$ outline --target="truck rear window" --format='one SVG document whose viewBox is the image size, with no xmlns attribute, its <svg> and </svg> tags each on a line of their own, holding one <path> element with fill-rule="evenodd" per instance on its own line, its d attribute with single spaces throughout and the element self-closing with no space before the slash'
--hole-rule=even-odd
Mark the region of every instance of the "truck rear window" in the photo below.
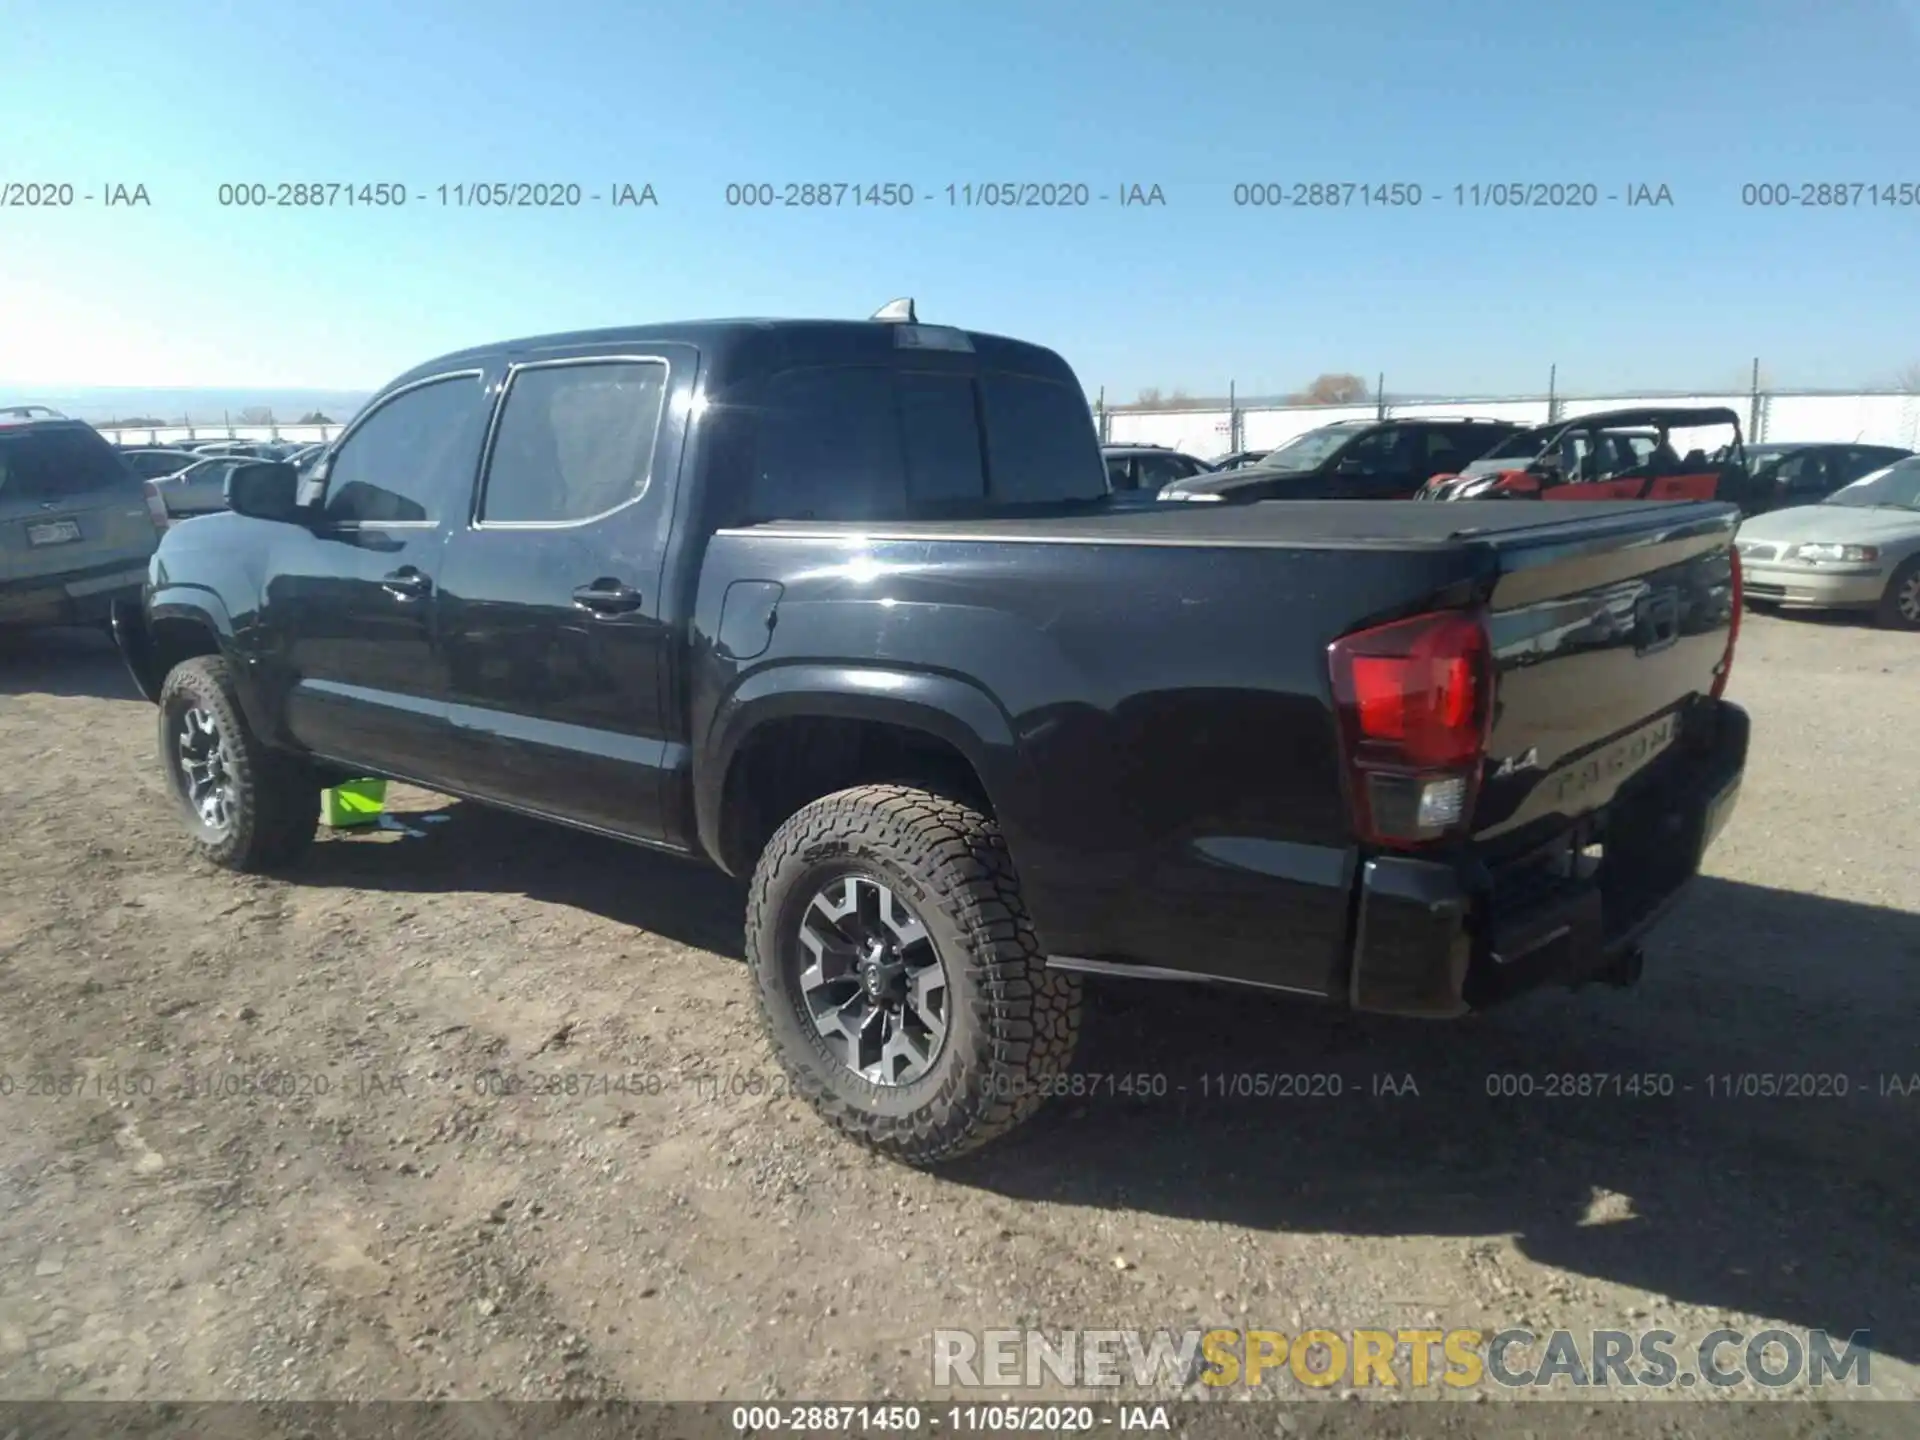
<svg viewBox="0 0 1920 1440">
<path fill-rule="evenodd" d="M 1107 494 L 1105 471 L 1090 410 L 1083 396 L 1074 388 L 1036 377 L 989 372 L 982 376 L 992 500 L 1001 504 L 1039 504 L 1096 499 Z"/>
<path fill-rule="evenodd" d="M 1090 411 L 1077 389 L 1035 377 L 1002 373 L 921 372 L 850 366 L 797 368 L 774 375 L 744 412 L 753 428 L 752 465 L 746 484 L 742 519 L 748 524 L 777 519 L 876 520 L 958 508 L 995 508 L 1100 499 L 1108 489 Z"/>
<path fill-rule="evenodd" d="M 94 493 L 127 479 L 129 474 L 108 441 L 90 428 L 66 427 L 0 432 L 0 504 L 10 500 L 51 500 Z"/>
</svg>

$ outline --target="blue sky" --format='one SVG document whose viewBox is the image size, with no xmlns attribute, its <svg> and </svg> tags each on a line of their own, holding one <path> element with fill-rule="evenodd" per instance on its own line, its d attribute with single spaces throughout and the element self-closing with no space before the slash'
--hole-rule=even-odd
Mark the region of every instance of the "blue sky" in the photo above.
<svg viewBox="0 0 1920 1440">
<path fill-rule="evenodd" d="M 1385 372 L 1390 391 L 1538 391 L 1557 361 L 1562 391 L 1734 385 L 1757 354 L 1773 384 L 1881 385 L 1920 360 L 1920 208 L 1745 208 L 1743 182 L 1920 182 L 1920 0 L 1627 1 L 1608 7 L 1386 0 L 1362 6 L 878 0 L 672 5 L 341 0 L 319 7 L 11 0 L 0 180 L 146 185 L 150 208 L 0 209 L 0 385 L 374 386 L 429 355 L 477 341 L 590 325 L 729 314 L 861 316 L 900 293 L 917 296 L 922 316 L 1048 342 L 1115 401 L 1147 387 L 1256 394 L 1295 389 L 1322 371 Z M 437 186 L 495 180 L 654 185 L 659 207 L 500 211 L 440 205 Z M 1541 211 L 1461 207 L 1451 187 L 1509 180 L 1670 187 L 1672 207 Z M 221 182 L 400 182 L 414 198 L 397 210 L 238 210 L 217 203 Z M 728 182 L 906 182 L 920 197 L 911 209 L 743 210 L 725 204 Z M 947 183 L 1085 181 L 1094 195 L 1159 184 L 1165 208 L 971 209 L 947 204 Z M 1274 211 L 1235 207 L 1236 181 L 1419 183 L 1419 208 Z"/>
</svg>

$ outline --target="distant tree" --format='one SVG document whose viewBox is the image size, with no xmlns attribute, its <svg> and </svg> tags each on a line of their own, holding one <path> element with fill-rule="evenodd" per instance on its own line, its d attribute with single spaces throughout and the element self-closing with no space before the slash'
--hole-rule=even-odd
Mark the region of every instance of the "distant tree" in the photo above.
<svg viewBox="0 0 1920 1440">
<path fill-rule="evenodd" d="M 243 408 L 237 416 L 237 423 L 250 426 L 269 425 L 273 423 L 271 407 L 259 406 Z"/>
<path fill-rule="evenodd" d="M 1904 368 L 1896 377 L 1895 383 L 1900 389 L 1913 393 L 1920 393 L 1920 363 L 1915 363 Z"/>
<path fill-rule="evenodd" d="M 315 410 L 301 417 L 296 423 L 303 425 L 331 425 L 336 423 L 322 412 Z"/>
<path fill-rule="evenodd" d="M 1136 403 L 1141 408 L 1160 408 L 1163 404 L 1162 392 L 1156 387 L 1151 387 L 1140 390 Z"/>
<path fill-rule="evenodd" d="M 151 416 L 136 416 L 127 418 L 115 418 L 105 423 L 110 428 L 149 428 L 167 426 L 170 422 Z"/>
<path fill-rule="evenodd" d="M 1313 405 L 1345 405 L 1357 403 L 1366 399 L 1369 393 L 1367 382 L 1360 376 L 1348 373 L 1322 373 L 1305 390 L 1290 398 L 1294 403 Z"/>
</svg>

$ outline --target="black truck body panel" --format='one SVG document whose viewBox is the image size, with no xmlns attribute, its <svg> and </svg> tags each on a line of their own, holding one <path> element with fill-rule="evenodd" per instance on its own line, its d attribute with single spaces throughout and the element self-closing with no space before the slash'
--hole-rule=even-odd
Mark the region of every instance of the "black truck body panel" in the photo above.
<svg viewBox="0 0 1920 1440">
<path fill-rule="evenodd" d="M 174 526 L 154 559 L 144 614 L 116 614 L 123 650 L 149 696 L 195 623 L 232 661 L 250 725 L 271 742 L 351 773 L 381 774 L 711 860 L 738 871 L 753 863 L 729 842 L 740 758 L 770 723 L 840 718 L 927 736 L 962 757 L 999 820 L 1045 950 L 1069 968 L 1122 968 L 1267 986 L 1373 1009 L 1444 1015 L 1517 988 L 1520 974 L 1573 980 L 1602 968 L 1695 870 L 1708 828 L 1722 821 L 1745 754 L 1744 717 L 1716 695 L 1735 604 L 1728 557 L 1737 511 L 1716 504 L 1621 504 L 1578 514 L 1500 503 L 1288 502 L 1124 508 L 1089 495 L 919 519 L 893 514 L 751 522 L 746 431 L 762 379 L 786 368 L 842 365 L 966 378 L 990 369 L 1078 388 L 1063 361 L 1039 347 L 972 334 L 968 351 L 900 349 L 886 324 L 720 322 L 544 338 L 449 356 L 408 373 L 370 403 L 449 376 L 486 398 L 468 487 L 483 495 L 515 369 L 609 358 L 665 363 L 662 419 L 644 492 L 607 514 L 567 526 L 493 526 L 470 493 L 434 521 L 330 528 L 219 514 Z M 1352 631 L 1440 608 L 1484 611 L 1499 681 L 1483 781 L 1467 833 L 1417 854 L 1380 854 L 1357 841 L 1328 669 L 1327 646 Z M 1550 899 L 1573 917 L 1518 970 L 1500 952 L 1543 912 L 1512 903 L 1502 877 L 1553 871 Z M 1604 845 L 1606 877 L 1582 876 L 1569 852 Z M 1096 474 L 1101 463 L 1089 416 L 1083 449 Z M 600 610 L 602 584 L 631 599 Z"/>
</svg>

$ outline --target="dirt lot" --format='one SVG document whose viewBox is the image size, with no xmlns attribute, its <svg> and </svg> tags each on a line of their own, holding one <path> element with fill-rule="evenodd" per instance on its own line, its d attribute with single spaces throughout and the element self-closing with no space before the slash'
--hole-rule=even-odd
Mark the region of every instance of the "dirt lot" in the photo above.
<svg viewBox="0 0 1920 1440">
<path fill-rule="evenodd" d="M 1875 1391 L 1920 1398 L 1920 1099 L 1880 1095 L 1886 1077 L 1920 1077 L 1920 639 L 1841 623 L 1752 619 L 1733 689 L 1757 719 L 1743 804 L 1686 907 L 1657 935 L 1640 989 L 1546 994 L 1459 1026 L 1359 1022 L 1237 994 L 1115 986 L 1097 992 L 1081 1069 L 1166 1075 L 1166 1098 L 1099 1097 L 1059 1106 L 1003 1146 L 937 1178 L 892 1167 L 838 1141 L 779 1088 L 739 963 L 741 894 L 703 870 L 406 790 L 407 829 L 325 840 L 288 881 L 240 880 L 191 861 L 160 787 L 152 721 L 102 640 L 75 632 L 0 645 L 0 1397 L 924 1397 L 935 1327 L 1532 1326 L 1873 1330 Z M 1672 1098 L 1489 1099 L 1488 1075 L 1579 1072 L 1670 1073 Z M 1203 1074 L 1338 1072 L 1340 1100 L 1208 1099 Z M 1846 1099 L 1724 1098 L 1748 1073 L 1846 1075 Z M 551 1086 L 554 1093 L 489 1094 L 492 1070 Z M 1418 1094 L 1374 1095 L 1373 1075 L 1411 1076 Z"/>
</svg>

